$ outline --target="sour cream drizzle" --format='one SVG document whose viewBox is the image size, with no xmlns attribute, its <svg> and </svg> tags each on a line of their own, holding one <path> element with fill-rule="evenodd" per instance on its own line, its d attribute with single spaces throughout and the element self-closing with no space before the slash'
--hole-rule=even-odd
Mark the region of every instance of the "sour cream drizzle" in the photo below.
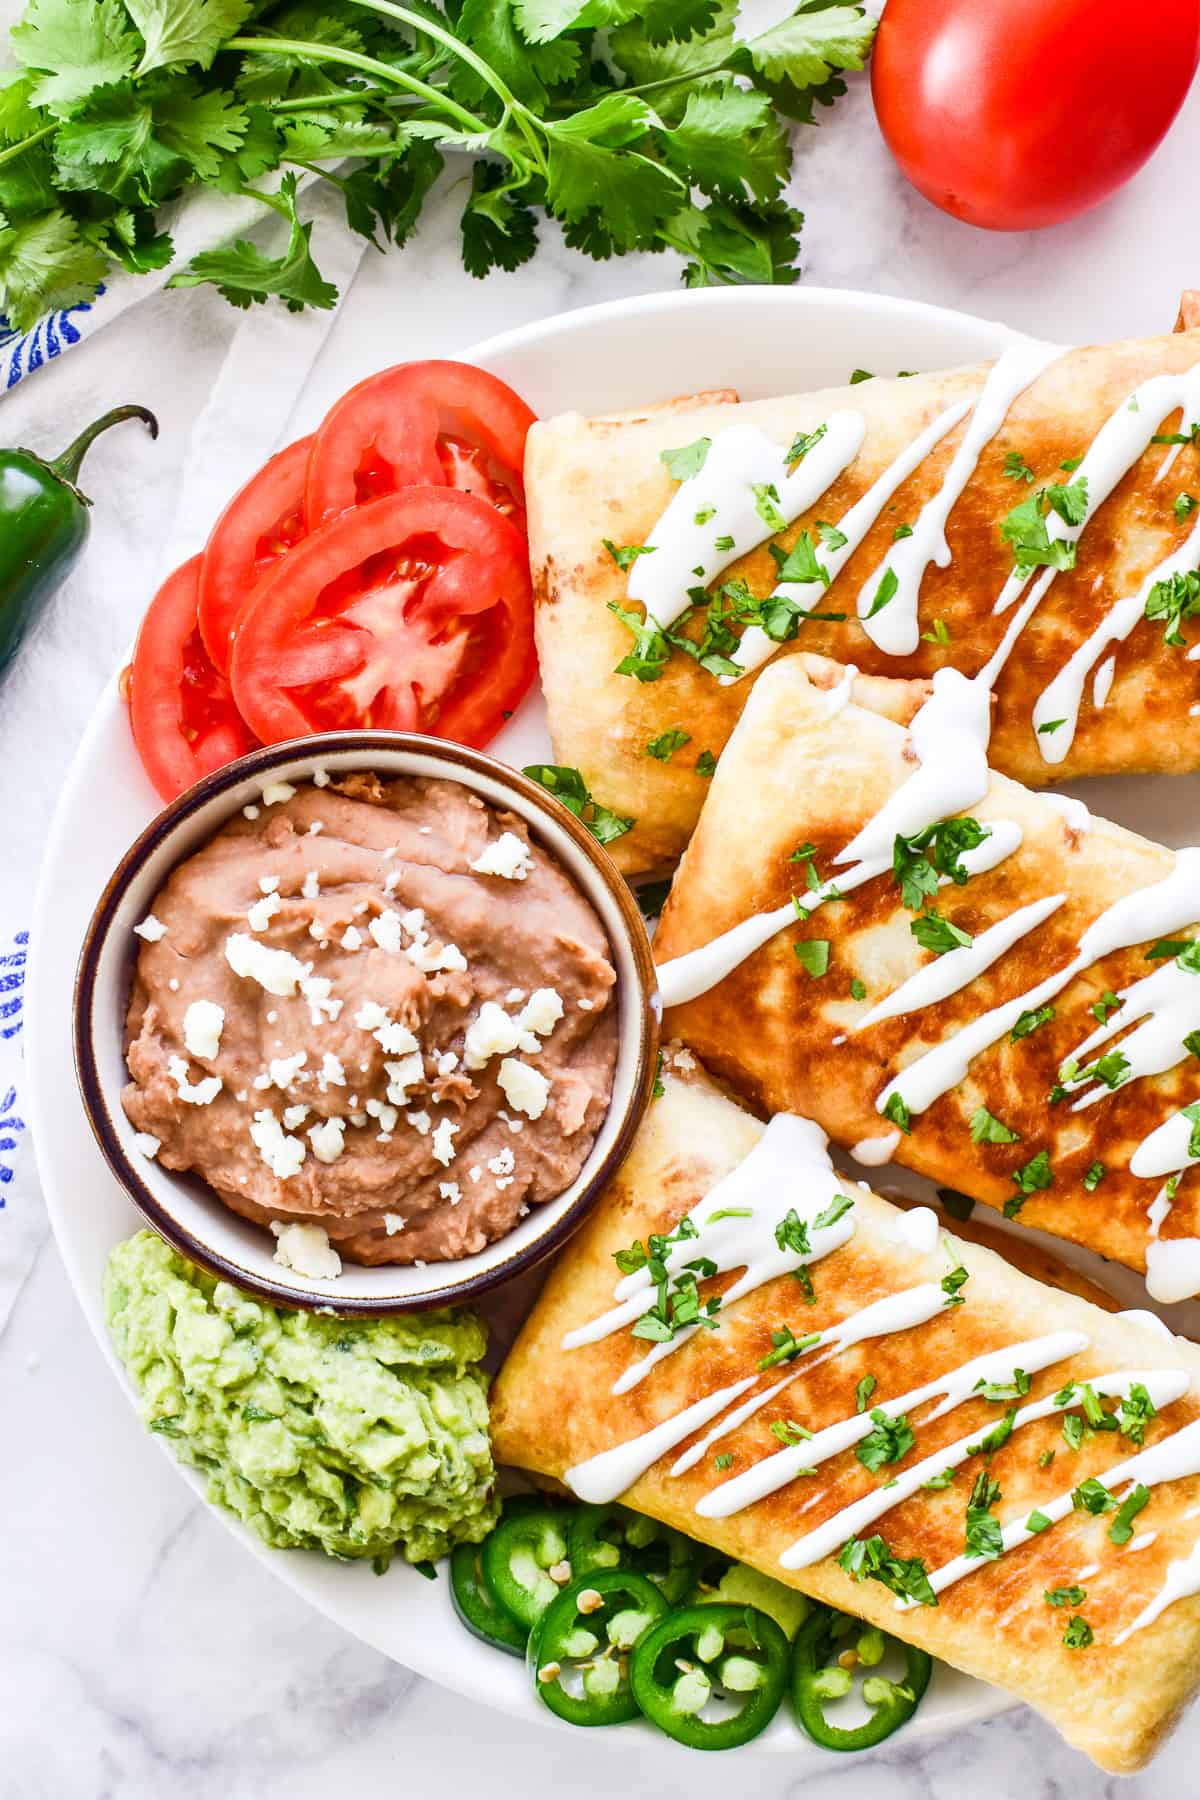
<svg viewBox="0 0 1200 1800">
<path fill-rule="evenodd" d="M 951 1036 L 914 1060 L 886 1085 L 875 1102 L 882 1114 L 895 1094 L 900 1094 L 910 1113 L 917 1116 L 964 1079 L 971 1061 L 1009 1032 L 1023 1012 L 1032 1011 L 1053 1000 L 1074 978 L 1104 956 L 1180 929 L 1194 921 L 1200 889 L 1200 847 L 1179 850 L 1173 870 L 1159 882 L 1124 895 L 1097 918 L 1082 935 L 1075 958 L 1037 986 L 968 1022 Z"/>
<path fill-rule="evenodd" d="M 967 398 L 939 414 L 900 456 L 895 459 L 837 523 L 837 530 L 847 539 L 844 545 L 832 550 L 820 545 L 817 552 L 832 584 L 861 543 L 903 481 L 910 477 L 933 449 L 972 409 L 973 398 Z M 720 678 L 724 686 L 734 683 L 772 656 L 780 645 L 758 626 L 749 626 L 742 635 L 736 656 L 742 674 Z M 780 583 L 773 589 L 773 595 L 811 604 L 813 584 Z"/>
<path fill-rule="evenodd" d="M 773 489 L 777 511 L 788 524 L 810 508 L 857 455 L 867 429 L 862 413 L 846 410 L 830 414 L 822 438 L 789 470 L 784 449 L 753 424 L 734 425 L 714 436 L 701 471 L 681 483 L 647 539 L 647 551 L 633 562 L 627 591 L 661 627 L 673 623 L 690 605 L 689 590 L 708 585 L 733 562 L 773 535 L 773 528 L 760 510 L 754 487 Z"/>
<path fill-rule="evenodd" d="M 1124 642 L 1144 616 L 1146 603 L 1155 584 L 1200 567 L 1200 521 L 1185 541 L 1148 573 L 1134 594 L 1117 601 L 1038 697 L 1032 715 L 1042 759 L 1048 763 L 1063 762 L 1074 740 L 1085 682 L 1110 646 Z M 1111 669 L 1101 698 L 1093 703 L 1102 707 L 1112 680 Z M 1041 732 L 1041 726 L 1062 720 L 1053 732 Z"/>
<path fill-rule="evenodd" d="M 1114 1645 L 1119 1647 L 1135 1632 L 1149 1626 L 1175 1601 L 1200 1593 L 1200 1539 L 1184 1559 L 1174 1560 L 1169 1564 L 1162 1588 L 1128 1626 L 1115 1636 Z"/>
<path fill-rule="evenodd" d="M 991 698 L 955 670 L 943 668 L 933 678 L 933 693 L 910 722 L 910 737 L 920 764 L 855 838 L 833 859 L 840 872 L 799 901 L 807 913 L 891 869 L 895 835 L 910 835 L 976 803 L 987 791 L 989 780 L 986 753 Z M 790 901 L 775 909 L 752 916 L 705 944 L 660 966 L 658 977 L 664 1007 L 682 1004 L 711 989 L 782 929 L 797 921 L 795 905 Z M 1012 820 L 989 823 L 989 836 L 960 859 L 968 875 L 989 871 L 1020 846 L 1022 831 Z"/>
<path fill-rule="evenodd" d="M 1200 1026 L 1200 976 L 1171 958 L 1150 975 L 1119 991 L 1123 1006 L 1078 1045 L 1066 1061 L 1080 1063 L 1079 1074 L 1064 1084 L 1071 1090 L 1087 1086 L 1091 1077 L 1090 1055 L 1129 1026 L 1136 1026 L 1121 1042 L 1119 1047 L 1129 1066 L 1116 1085 L 1121 1088 L 1136 1078 L 1162 1073 L 1185 1060 L 1191 1054 L 1183 1039 Z M 1081 1110 L 1115 1091 L 1100 1081 L 1074 1103 L 1073 1111 Z M 1199 897 L 1193 895 L 1193 909 Z"/>
<path fill-rule="evenodd" d="M 959 991 L 988 969 L 1026 935 L 1050 917 L 1065 902 L 1066 894 L 1049 896 L 1017 909 L 974 938 L 970 944 L 952 949 L 921 968 L 890 995 L 857 1021 L 852 1028 L 857 1031 L 892 1017 L 902 1016 L 940 1001 Z"/>
<path fill-rule="evenodd" d="M 697 1234 L 671 1244 L 663 1258 L 669 1276 L 674 1276 L 687 1264 L 703 1257 L 713 1261 L 719 1274 L 737 1269 L 744 1271 L 722 1297 L 722 1311 L 763 1284 L 816 1261 L 848 1240 L 854 1229 L 852 1212 L 846 1212 L 832 1224 L 819 1226 L 814 1222 L 846 1185 L 835 1173 L 827 1151 L 827 1135 L 813 1122 L 788 1114 L 775 1114 L 748 1155 L 712 1189 L 688 1216 Z M 648 1310 L 654 1298 L 654 1283 L 646 1267 L 622 1278 L 614 1287 L 616 1305 L 592 1321 L 567 1333 L 561 1342 L 564 1351 L 595 1342 L 629 1326 Z M 689 1326 L 627 1368 L 612 1388 L 616 1396 L 640 1382 L 657 1361 L 679 1349 L 698 1329 Z M 778 1243 L 776 1228 L 793 1209 L 807 1228 L 811 1248 L 805 1253 Z"/>
<path fill-rule="evenodd" d="M 1002 425 L 1014 400 L 1055 360 L 1065 353 L 1062 347 L 1029 340 L 1007 348 L 992 367 L 961 442 L 939 488 L 920 511 L 911 535 L 894 544 L 858 592 L 857 611 L 864 631 L 887 655 L 911 655 L 919 642 L 918 600 L 924 573 L 931 562 L 944 569 L 952 560 L 945 529 L 951 512 L 976 467 L 981 452 Z M 898 583 L 893 597 L 871 618 L 870 613 L 882 582 L 890 572 Z"/>
<path fill-rule="evenodd" d="M 1011 1380 L 1015 1367 L 1034 1374 L 1087 1348 L 1089 1339 L 1079 1332 L 1061 1332 L 1008 1345 L 976 1357 L 913 1390 L 831 1424 L 803 1442 L 767 1456 L 741 1474 L 719 1485 L 699 1501 L 695 1510 L 704 1517 L 730 1517 L 790 1484 L 807 1468 L 814 1467 L 856 1445 L 874 1429 L 870 1411 L 879 1411 L 892 1420 L 931 1400 L 939 1401 L 920 1423 L 927 1425 L 973 1397 L 977 1383 Z M 865 1495 L 866 1505 L 879 1501 L 881 1513 L 900 1499 L 900 1484 Z M 784 1557 L 785 1566 L 801 1567 L 830 1552 L 823 1550 L 805 1561 L 790 1563 Z M 852 1533 L 849 1528 L 836 1538 L 835 1549 Z M 985 1425 L 970 1438 L 972 1443 L 987 1429 Z M 839 1523 L 845 1514 L 838 1513 L 831 1523 Z"/>
<path fill-rule="evenodd" d="M 741 1405 L 673 1464 L 671 1474 L 678 1477 L 700 1461 L 712 1444 L 730 1433 L 802 1375 L 810 1372 L 831 1356 L 856 1343 L 919 1326 L 946 1309 L 948 1296 L 935 1281 L 882 1298 L 819 1334 L 817 1342 L 801 1355 L 812 1360 L 799 1361 L 787 1375 Z"/>
<path fill-rule="evenodd" d="M 1139 1483 L 1148 1488 L 1165 1482 L 1200 1474 L 1200 1420 L 1194 1421 L 1094 1478 L 1109 1491 Z M 1098 1395 L 1125 1393 L 1134 1381 L 1143 1383 L 1157 1409 L 1179 1399 L 1189 1386 L 1189 1377 L 1181 1371 L 1147 1371 L 1092 1379 L 1091 1385 Z M 1002 1528 L 1003 1552 L 1027 1542 L 1039 1533 L 1028 1529 L 1026 1522 L 1034 1511 L 1041 1513 L 1054 1524 L 1069 1516 L 1074 1509 L 1071 1489 L 1025 1510 L 1022 1516 Z M 928 1580 L 936 1594 L 990 1560 L 963 1556 L 957 1557 L 931 1573 Z M 896 1610 L 908 1610 L 917 1602 L 898 1600 Z M 1119 1644 L 1137 1625 L 1137 1621 L 1114 1640 Z M 1021 1409 L 1030 1415 L 1047 1416 L 1036 1407 Z M 1020 1412 L 1014 1426 L 1024 1421 Z"/>
</svg>

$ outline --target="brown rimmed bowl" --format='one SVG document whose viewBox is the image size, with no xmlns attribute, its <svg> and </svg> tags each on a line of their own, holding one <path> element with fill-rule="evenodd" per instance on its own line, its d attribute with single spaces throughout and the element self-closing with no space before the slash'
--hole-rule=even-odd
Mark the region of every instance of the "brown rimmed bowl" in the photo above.
<svg viewBox="0 0 1200 1800">
<path fill-rule="evenodd" d="M 101 896 L 84 940 L 75 981 L 73 1027 L 75 1066 L 86 1114 L 108 1164 L 150 1226 L 190 1260 L 223 1279 L 281 1306 L 377 1316 L 467 1301 L 535 1266 L 568 1238 L 622 1161 L 653 1092 L 660 1009 L 651 947 L 634 897 L 606 853 L 577 818 L 530 779 L 480 752 L 419 734 L 366 731 L 322 734 L 258 750 L 199 782 L 167 807 L 127 851 Z M 441 778 L 460 782 L 491 804 L 517 814 L 591 902 L 605 929 L 617 974 L 618 1053 L 610 1106 L 580 1175 L 560 1196 L 533 1207 L 514 1229 L 475 1255 L 449 1262 L 369 1267 L 346 1261 L 336 1281 L 316 1281 L 274 1262 L 275 1240 L 266 1228 L 236 1216 L 200 1178 L 167 1170 L 138 1152 L 120 1097 L 128 1078 L 124 1057 L 125 1019 L 139 941 L 132 927 L 147 915 L 168 874 L 249 803 L 258 803 L 266 781 L 307 782 L 318 767 L 336 775 L 358 771 Z"/>
</svg>

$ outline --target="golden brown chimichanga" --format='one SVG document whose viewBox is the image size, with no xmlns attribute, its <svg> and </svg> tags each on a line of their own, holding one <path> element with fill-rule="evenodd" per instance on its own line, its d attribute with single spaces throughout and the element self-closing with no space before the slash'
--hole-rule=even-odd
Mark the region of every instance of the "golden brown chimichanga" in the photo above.
<svg viewBox="0 0 1200 1800">
<path fill-rule="evenodd" d="M 725 682 L 675 646 L 650 681 L 614 672 L 636 641 L 611 605 L 641 621 L 645 609 L 630 597 L 647 557 L 620 568 L 607 549 L 644 545 L 678 487 L 661 454 L 752 424 L 786 451 L 798 436 L 854 414 L 863 421 L 862 447 L 784 531 L 763 526 L 764 540 L 714 577 L 684 575 L 712 595 L 727 581 L 742 582 L 759 599 L 773 590 L 778 572 L 771 545 L 791 550 L 804 533 L 828 564 L 839 524 L 924 433 L 943 433 L 897 484 L 827 589 L 818 580 L 791 590 L 813 614 L 773 656 L 814 655 L 854 666 L 864 675 L 921 682 L 946 665 L 974 675 L 995 656 L 1020 607 L 994 611 L 1015 563 L 999 527 L 1014 506 L 1053 488 L 1063 516 L 1042 501 L 1043 528 L 1078 537 L 1075 567 L 1033 567 L 1022 597 L 1050 578 L 994 680 L 997 702 L 992 753 L 995 766 L 1032 786 L 1093 773 L 1185 771 L 1200 766 L 1200 670 L 1178 644 L 1164 641 L 1171 618 L 1143 620 L 1143 585 L 1176 552 L 1186 573 L 1200 558 L 1184 552 L 1199 517 L 1200 454 L 1192 435 L 1190 370 L 1200 370 L 1200 330 L 1055 354 L 1022 392 L 989 410 L 979 454 L 944 520 L 945 560 L 932 517 L 962 445 L 986 407 L 990 366 L 867 382 L 808 395 L 736 404 L 724 393 L 612 420 L 567 415 L 534 425 L 528 439 L 526 478 L 538 646 L 556 759 L 579 768 L 598 799 L 636 824 L 611 850 L 626 873 L 669 866 L 679 857 L 701 808 L 712 758 L 720 754 L 758 676 Z M 936 558 L 922 569 L 912 649 L 893 654 L 872 640 L 857 597 L 881 589 L 889 556 L 912 553 L 901 538 L 928 523 L 922 542 Z M 1050 682 L 1097 629 L 1070 732 L 1034 711 Z M 1101 642 L 1114 607 L 1132 599 L 1138 621 L 1121 641 Z M 704 605 L 675 628 L 695 646 L 704 634 Z M 674 732 L 688 738 L 662 762 L 646 748 Z M 1090 472 L 1091 511 L 1076 531 L 1082 483 Z M 1103 432 L 1122 440 L 1115 459 L 1099 450 Z"/>
<path fill-rule="evenodd" d="M 1168 851 L 1063 800 L 982 771 L 988 791 L 967 811 L 1000 860 L 958 884 L 925 874 L 934 894 L 907 895 L 894 870 L 890 835 L 876 875 L 800 918 L 817 880 L 846 881 L 838 853 L 903 789 L 919 766 L 908 731 L 849 702 L 835 710 L 792 659 L 763 675 L 713 780 L 703 815 L 676 876 L 654 947 L 668 1002 L 680 993 L 680 961 L 754 916 L 778 911 L 779 927 L 713 987 L 667 1012 L 667 1025 L 754 1106 L 807 1113 L 867 1164 L 894 1160 L 1021 1219 L 1149 1274 L 1155 1297 L 1168 1302 L 1200 1291 L 1200 1176 L 1190 1170 L 1200 1143 L 1200 954 L 1187 948 L 1200 912 L 1200 851 Z M 1057 986 L 1114 905 L 1133 895 L 1123 910 L 1125 947 L 1089 960 Z"/>
<path fill-rule="evenodd" d="M 666 1064 L 663 1096 L 652 1106 L 627 1161 L 552 1273 L 493 1390 L 492 1433 L 498 1459 L 571 1485 L 587 1499 L 623 1492 L 630 1505 L 834 1605 L 860 1615 L 1030 1702 L 1106 1769 L 1129 1771 L 1146 1759 L 1200 1676 L 1200 1523 L 1200 1349 L 1031 1280 L 990 1251 L 938 1232 L 932 1214 L 907 1215 L 832 1172 L 814 1127 L 786 1117 L 765 1127 L 717 1090 L 687 1054 Z M 609 1336 L 573 1342 L 614 1305 L 615 1255 L 652 1233 L 678 1233 L 685 1214 L 699 1222 L 699 1237 L 681 1239 L 668 1266 L 673 1293 L 686 1261 L 709 1255 L 719 1272 L 701 1280 L 701 1298 L 724 1294 L 715 1327 L 663 1347 L 631 1334 L 630 1321 L 655 1298 L 647 1285 Z M 886 1579 L 852 1578 L 837 1556 L 853 1535 Z M 803 1284 L 792 1273 L 800 1257 L 770 1259 L 778 1228 L 813 1252 Z M 746 1251 L 763 1279 L 739 1300 L 730 1289 Z M 821 1558 L 790 1568 L 779 1560 L 813 1532 Z M 948 1586 L 943 1576 L 969 1543 L 984 1548 Z M 629 1374 L 650 1350 L 661 1356 L 633 1386 Z M 1089 1430 L 1099 1394 L 1112 1424 Z M 1021 1539 L 994 1555 L 999 1527 Z M 896 1593 L 923 1596 L 922 1603 L 898 1611 Z M 917 1484 L 951 1465 L 955 1472 L 928 1488 Z M 1081 1589 L 1056 1606 L 1046 1594 Z"/>
</svg>

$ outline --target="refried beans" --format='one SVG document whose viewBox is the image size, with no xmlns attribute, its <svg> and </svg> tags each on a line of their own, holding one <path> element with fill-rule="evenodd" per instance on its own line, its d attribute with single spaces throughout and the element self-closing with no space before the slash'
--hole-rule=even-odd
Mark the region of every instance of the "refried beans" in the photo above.
<svg viewBox="0 0 1200 1800">
<path fill-rule="evenodd" d="M 273 786 L 170 874 L 145 921 L 125 1029 L 129 1082 L 122 1100 L 143 1151 L 173 1170 L 194 1170 L 238 1214 L 274 1227 L 283 1250 L 289 1227 L 320 1227 L 336 1250 L 360 1264 L 445 1260 L 471 1254 L 510 1230 L 527 1209 L 566 1190 L 585 1162 L 610 1102 L 617 1046 L 611 950 L 594 908 L 523 823 L 453 781 L 358 774 L 332 781 L 318 769 L 311 784 Z"/>
</svg>

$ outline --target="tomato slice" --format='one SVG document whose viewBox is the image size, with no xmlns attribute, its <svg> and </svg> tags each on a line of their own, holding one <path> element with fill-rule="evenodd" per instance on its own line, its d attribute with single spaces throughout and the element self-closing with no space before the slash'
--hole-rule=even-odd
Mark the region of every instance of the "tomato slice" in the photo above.
<svg viewBox="0 0 1200 1800">
<path fill-rule="evenodd" d="M 305 535 L 304 488 L 312 437 L 308 435 L 276 454 L 231 498 L 211 532 L 203 554 L 198 588 L 198 616 L 201 635 L 211 660 L 222 673 L 228 673 L 233 633 L 244 602 L 270 564 Z"/>
<path fill-rule="evenodd" d="M 411 485 L 448 487 L 480 495 L 524 530 L 523 465 L 525 438 L 535 416 L 512 389 L 485 371 L 461 362 L 432 360 L 398 365 L 363 380 L 332 407 L 315 435 L 308 471 L 305 506 L 310 529 L 357 504 Z"/>
<path fill-rule="evenodd" d="M 198 554 L 168 576 L 152 601 L 140 627 L 131 669 L 128 694 L 133 736 L 145 770 L 162 799 L 171 800 L 195 782 L 253 748 L 256 741 L 238 714 L 229 683 L 208 656 L 197 626 L 197 595 L 201 558 Z"/>
<path fill-rule="evenodd" d="M 532 599 L 525 542 L 508 520 L 476 495 L 439 487 L 409 487 L 358 506 L 315 530 L 269 570 L 242 614 L 234 644 L 231 675 L 236 702 L 249 726 L 268 744 L 321 730 L 361 727 L 423 731 L 477 746 L 488 742 L 528 689 L 535 671 Z"/>
</svg>

